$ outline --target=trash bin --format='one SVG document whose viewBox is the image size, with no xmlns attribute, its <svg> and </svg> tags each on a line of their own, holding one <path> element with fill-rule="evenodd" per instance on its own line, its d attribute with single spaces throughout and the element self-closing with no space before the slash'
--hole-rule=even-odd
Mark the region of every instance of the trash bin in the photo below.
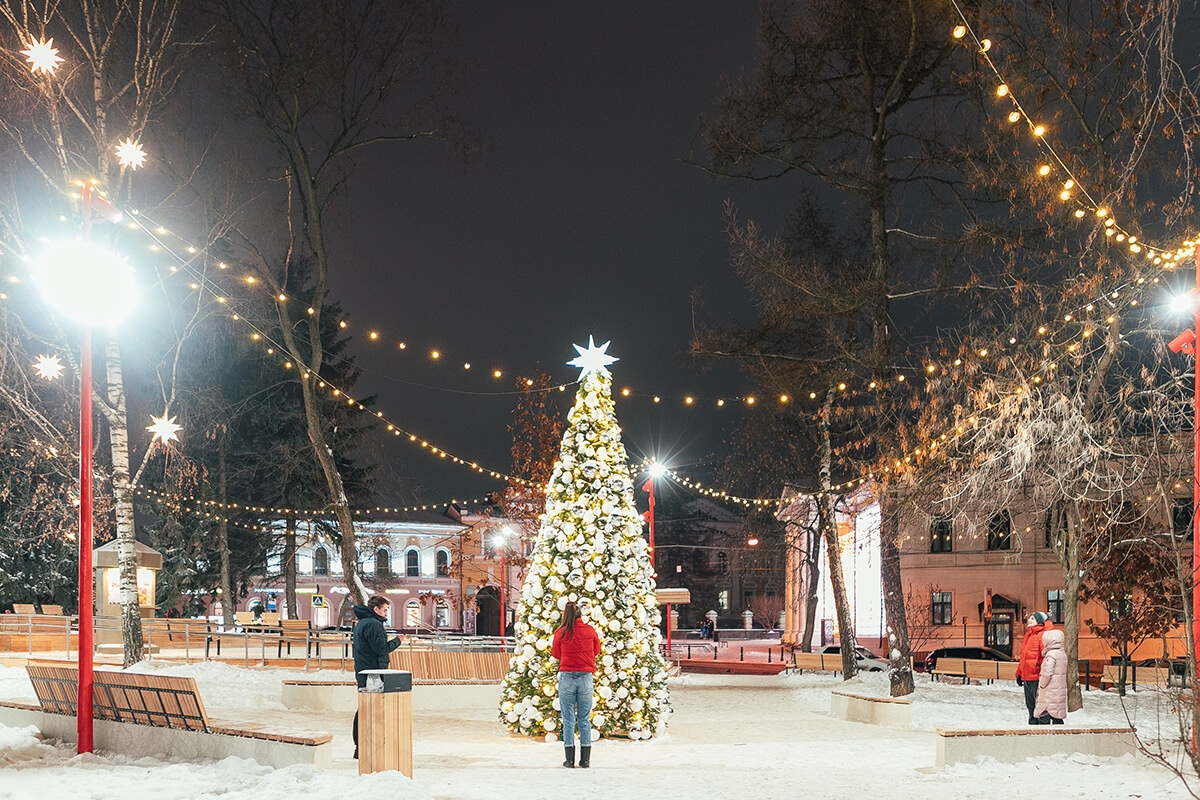
<svg viewBox="0 0 1200 800">
<path fill-rule="evenodd" d="M 412 738 L 411 705 L 412 674 L 408 671 L 381 669 L 360 671 L 359 676 L 362 683 L 358 695 L 359 737 L 359 774 L 393 770 L 412 778 Z"/>
</svg>

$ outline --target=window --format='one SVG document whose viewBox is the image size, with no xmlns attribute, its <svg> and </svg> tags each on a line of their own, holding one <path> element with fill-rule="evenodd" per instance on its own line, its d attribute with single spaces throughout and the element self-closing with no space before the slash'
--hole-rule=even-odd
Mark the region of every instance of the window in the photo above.
<svg viewBox="0 0 1200 800">
<path fill-rule="evenodd" d="M 448 550 L 440 549 L 436 553 L 436 575 L 439 577 L 450 577 L 450 554 Z"/>
<path fill-rule="evenodd" d="M 1172 506 L 1172 530 L 1175 537 L 1190 541 L 1193 537 L 1193 521 L 1194 511 L 1192 498 L 1174 498 Z"/>
<path fill-rule="evenodd" d="M 375 555 L 375 574 L 381 576 L 386 576 L 391 574 L 391 561 L 390 554 L 385 548 L 379 548 Z"/>
<path fill-rule="evenodd" d="M 993 515 L 988 523 L 987 540 L 987 550 L 1011 550 L 1012 540 L 1012 525 L 1009 511 L 1002 511 Z"/>
<path fill-rule="evenodd" d="M 948 625 L 953 624 L 952 597 L 952 593 L 936 591 L 932 593 L 932 623 L 936 625 Z"/>
<path fill-rule="evenodd" d="M 405 627 L 415 628 L 420 627 L 422 623 L 420 602 L 412 600 L 405 605 Z"/>
<path fill-rule="evenodd" d="M 1057 624 L 1063 624 L 1063 606 L 1064 590 L 1062 589 L 1047 590 L 1047 603 L 1048 615 L 1051 621 Z"/>
<path fill-rule="evenodd" d="M 1054 514 L 1052 509 L 1046 511 L 1045 518 L 1045 538 L 1044 545 L 1046 549 L 1052 549 L 1054 544 L 1053 529 Z"/>
<path fill-rule="evenodd" d="M 930 552 L 934 553 L 953 552 L 953 530 L 952 519 L 949 514 L 934 516 L 930 528 Z"/>
<path fill-rule="evenodd" d="M 440 627 L 447 627 L 450 625 L 449 608 L 444 600 L 439 600 L 435 608 L 435 626 Z"/>
<path fill-rule="evenodd" d="M 406 553 L 406 577 L 420 577 L 420 552 L 415 548 L 410 548 Z"/>
<path fill-rule="evenodd" d="M 725 551 L 719 551 L 717 554 L 717 570 L 719 574 L 726 574 L 728 571 L 728 557 Z"/>
<path fill-rule="evenodd" d="M 323 576 L 329 575 L 329 552 L 323 547 L 319 547 L 314 551 L 313 560 L 313 574 Z"/>
<path fill-rule="evenodd" d="M 718 594 L 718 604 L 721 610 L 725 611 L 729 611 L 729 590 L 721 590 Z"/>
<path fill-rule="evenodd" d="M 1116 621 L 1132 612 L 1133 606 L 1133 598 L 1132 594 L 1126 594 L 1121 597 L 1112 599 L 1107 603 L 1108 607 L 1110 622 Z"/>
</svg>

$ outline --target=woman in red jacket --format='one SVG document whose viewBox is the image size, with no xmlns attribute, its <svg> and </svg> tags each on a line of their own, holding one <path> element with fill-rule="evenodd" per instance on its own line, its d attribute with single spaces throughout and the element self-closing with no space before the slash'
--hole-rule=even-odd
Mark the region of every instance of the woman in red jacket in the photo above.
<svg viewBox="0 0 1200 800">
<path fill-rule="evenodd" d="M 596 657 L 600 652 L 600 642 L 597 633 L 590 625 L 581 621 L 579 608 L 573 601 L 565 605 L 562 625 L 554 633 L 551 656 L 559 661 L 558 695 L 562 719 L 562 734 L 566 757 L 563 766 L 569 768 L 575 767 L 575 731 L 578 726 L 580 745 L 580 768 L 590 768 L 591 733 L 590 716 L 593 705 L 593 677 Z"/>
<path fill-rule="evenodd" d="M 1039 724 L 1034 712 L 1037 699 L 1039 678 L 1043 658 L 1042 645 L 1043 632 L 1054 628 L 1047 615 L 1041 612 L 1034 612 L 1027 620 L 1025 633 L 1016 674 L 1016 683 L 1024 686 L 1026 703 L 1029 714 L 1029 725 Z"/>
</svg>

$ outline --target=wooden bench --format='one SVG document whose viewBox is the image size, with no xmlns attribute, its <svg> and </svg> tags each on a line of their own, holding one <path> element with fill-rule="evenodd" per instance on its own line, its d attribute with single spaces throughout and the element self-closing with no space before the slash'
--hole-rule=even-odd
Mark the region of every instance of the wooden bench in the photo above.
<svg viewBox="0 0 1200 800">
<path fill-rule="evenodd" d="M 963 659 L 966 680 L 985 680 L 988 682 L 997 681 L 1015 682 L 1018 662 L 1007 662 L 979 659 Z"/>
<path fill-rule="evenodd" d="M 64 617 L 64 612 L 61 605 L 43 604 L 41 607 L 43 615 Z"/>
<path fill-rule="evenodd" d="M 940 768 L 955 763 L 973 763 L 984 756 L 1006 763 L 1016 763 L 1028 758 L 1065 753 L 1113 757 L 1134 753 L 1137 749 L 1135 729 L 1130 727 L 1118 728 L 1077 728 L 1066 725 L 1051 726 L 1033 726 L 1011 729 L 973 730 L 956 730 L 938 729 L 936 766 Z"/>
<path fill-rule="evenodd" d="M 836 717 L 850 721 L 899 727 L 911 727 L 911 699 L 864 695 L 835 690 L 831 694 L 831 714 Z"/>
<path fill-rule="evenodd" d="M 34 604 L 13 603 L 13 613 L 17 615 L 34 615 L 36 612 Z"/>
<path fill-rule="evenodd" d="M 1187 686 L 1187 673 L 1173 674 L 1171 669 L 1166 667 L 1138 667 L 1130 665 L 1126 667 L 1126 682 L 1135 692 L 1139 684 L 1145 687 Z M 1106 665 L 1103 669 L 1101 680 L 1101 685 L 1118 686 L 1120 665 Z"/>
<path fill-rule="evenodd" d="M 838 674 L 843 670 L 842 658 L 840 654 L 822 653 L 807 653 L 796 651 L 793 655 L 793 665 L 796 671 L 801 672 L 805 670 L 816 671 L 830 671 Z"/>
<path fill-rule="evenodd" d="M 309 634 L 311 630 L 311 622 L 307 620 L 297 620 L 285 619 L 279 621 L 280 635 L 278 646 L 277 658 L 281 658 L 285 645 L 290 656 L 292 644 L 304 645 L 306 658 L 311 654 L 311 643 L 309 639 Z"/>
<path fill-rule="evenodd" d="M 966 659 L 944 658 L 939 658 L 936 662 L 935 666 L 929 673 L 935 680 L 937 676 L 949 676 L 962 678 L 965 683 L 966 677 Z"/>
<path fill-rule="evenodd" d="M 207 716 L 194 679 L 188 678 L 96 669 L 93 673 L 93 715 L 97 723 L 97 745 L 135 755 L 160 754 L 222 758 L 231 755 L 253 758 L 268 766 L 286 766 L 297 762 L 327 767 L 331 764 L 331 735 L 327 733 L 286 733 L 250 724 L 235 725 L 212 720 Z M 29 662 L 26 668 L 38 699 L 38 712 L 49 717 L 75 717 L 77 713 L 79 670 L 62 662 Z M 55 725 L 51 719 L 49 724 L 62 739 L 76 726 Z M 147 735 L 136 733 L 138 727 L 169 730 Z M 104 722 L 118 724 L 119 728 L 99 730 Z M 45 719 L 37 726 L 45 732 Z M 17 706 L 4 706 L 18 712 Z M 176 733 L 190 736 L 170 736 Z"/>
<path fill-rule="evenodd" d="M 410 650 L 401 647 L 390 654 L 389 668 L 412 672 L 414 682 L 435 683 L 499 683 L 507 672 L 511 654 L 493 651 L 475 652 L 471 651 Z"/>
</svg>

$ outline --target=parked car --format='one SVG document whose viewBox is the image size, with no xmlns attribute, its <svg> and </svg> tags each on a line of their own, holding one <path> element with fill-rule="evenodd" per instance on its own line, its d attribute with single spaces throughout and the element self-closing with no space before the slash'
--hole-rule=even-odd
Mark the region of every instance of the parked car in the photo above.
<svg viewBox="0 0 1200 800">
<path fill-rule="evenodd" d="M 930 673 L 936 666 L 936 662 L 940 658 L 988 660 L 1006 662 L 1011 662 L 1017 660 L 1010 656 L 992 648 L 984 646 L 950 646 L 936 649 L 930 652 L 925 661 L 925 671 Z"/>
<path fill-rule="evenodd" d="M 889 666 L 888 661 L 873 653 L 860 645 L 855 645 L 854 650 L 859 671 L 875 672 L 888 670 Z M 840 645 L 826 645 L 817 652 L 822 653 L 840 655 Z"/>
</svg>

